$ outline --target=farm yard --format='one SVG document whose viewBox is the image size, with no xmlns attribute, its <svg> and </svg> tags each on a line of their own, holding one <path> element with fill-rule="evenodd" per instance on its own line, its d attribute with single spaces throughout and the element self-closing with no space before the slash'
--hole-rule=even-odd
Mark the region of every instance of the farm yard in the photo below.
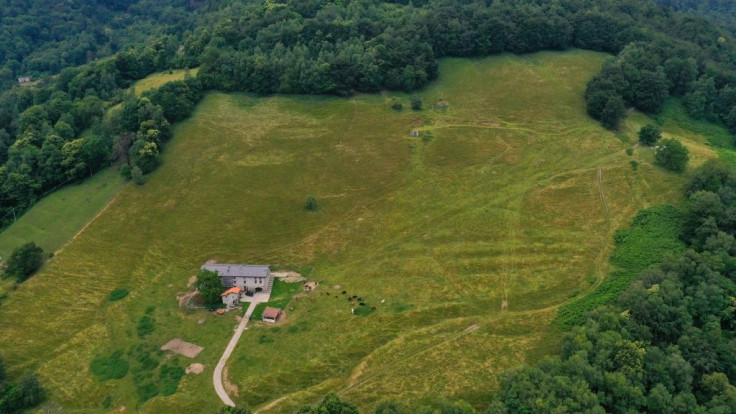
<svg viewBox="0 0 736 414">
<path fill-rule="evenodd" d="M 582 94 L 587 80 L 598 70 L 607 55 L 576 50 L 478 59 L 444 59 L 438 80 L 419 93 L 425 109 L 413 112 L 407 95 L 390 93 L 341 98 L 210 93 L 189 120 L 178 125 L 160 168 L 141 186 L 126 186 L 108 208 L 39 272 L 0 304 L 0 349 L 14 373 L 36 368 L 51 398 L 71 411 L 103 406 L 145 412 L 177 412 L 196 406 L 201 413 L 214 412 L 221 404 L 212 387 L 212 371 L 234 330 L 236 311 L 222 316 L 181 308 L 176 298 L 204 261 L 270 263 L 277 269 L 292 269 L 320 285 L 306 296 L 293 299 L 276 295 L 289 318 L 276 326 L 255 323 L 243 334 L 226 367 L 234 401 L 265 412 L 286 413 L 333 390 L 365 409 L 387 398 L 412 403 L 429 402 L 438 393 L 482 407 L 500 372 L 523 361 L 533 361 L 557 349 L 560 332 L 552 323 L 560 306 L 584 297 L 608 275 L 614 230 L 626 226 L 639 209 L 662 203 L 678 203 L 685 177 L 654 167 L 652 150 L 634 146 L 639 125 L 650 121 L 634 112 L 619 135 L 606 131 L 586 115 Z M 691 167 L 717 155 L 701 134 L 665 122 L 664 132 L 681 138 L 691 151 Z M 96 376 L 86 367 L 99 358 L 128 361 L 131 372 L 116 379 Z M 175 337 L 204 348 L 193 358 L 165 359 L 159 348 Z M 38 290 L 55 292 L 31 312 L 27 308 Z M 202 375 L 171 373 L 195 364 L 203 365 Z M 110 302 L 108 294 L 118 287 L 131 291 L 126 297 Z M 319 206 L 312 212 L 303 207 L 308 194 L 314 194 Z M 390 108 L 391 97 L 404 101 L 402 112 Z M 361 316 L 350 311 L 356 307 L 376 310 Z M 508 300 L 508 311 L 501 311 L 502 300 Z M 446 109 L 430 107 L 444 101 Z"/>
</svg>

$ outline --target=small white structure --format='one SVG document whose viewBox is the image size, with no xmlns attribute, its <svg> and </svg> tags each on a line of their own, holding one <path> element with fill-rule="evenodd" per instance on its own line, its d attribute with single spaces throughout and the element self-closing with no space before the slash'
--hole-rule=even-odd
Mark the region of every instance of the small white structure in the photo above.
<svg viewBox="0 0 736 414">
<path fill-rule="evenodd" d="M 30 76 L 26 76 L 24 77 L 19 77 L 18 79 L 18 83 L 20 84 L 27 83 L 31 82 L 31 78 Z"/>
<path fill-rule="evenodd" d="M 232 308 L 240 303 L 241 289 L 238 287 L 232 287 L 221 294 L 222 301 L 228 308 Z"/>
<path fill-rule="evenodd" d="M 262 321 L 264 322 L 275 323 L 278 319 L 281 314 L 281 309 L 272 307 L 266 307 L 263 312 L 262 315 Z"/>
</svg>

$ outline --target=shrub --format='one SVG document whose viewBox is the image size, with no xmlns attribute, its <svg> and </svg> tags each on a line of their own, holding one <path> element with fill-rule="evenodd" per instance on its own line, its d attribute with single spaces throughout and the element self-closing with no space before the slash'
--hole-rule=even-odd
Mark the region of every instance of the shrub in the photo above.
<svg viewBox="0 0 736 414">
<path fill-rule="evenodd" d="M 132 177 L 132 169 L 130 165 L 128 164 L 124 164 L 120 169 L 120 173 L 123 178 L 130 180 Z"/>
<path fill-rule="evenodd" d="M 94 359 L 90 364 L 90 371 L 102 381 L 105 381 L 111 379 L 119 379 L 127 375 L 129 368 L 129 364 L 127 360 L 121 358 L 122 356 L 122 351 L 116 351 L 108 357 L 102 357 Z"/>
<path fill-rule="evenodd" d="M 637 170 L 638 168 L 638 162 L 634 160 L 632 160 L 631 159 L 630 164 L 633 170 Z"/>
<path fill-rule="evenodd" d="M 154 319 L 147 315 L 143 315 L 139 321 L 137 328 L 138 336 L 143 337 L 153 332 L 154 330 Z"/>
<path fill-rule="evenodd" d="M 417 95 L 413 95 L 410 100 L 410 103 L 411 109 L 416 110 L 421 110 L 422 108 L 422 101 L 421 97 Z"/>
<path fill-rule="evenodd" d="M 403 105 L 399 99 L 397 98 L 392 98 L 391 103 L 391 108 L 396 111 L 400 111 L 403 110 Z"/>
<path fill-rule="evenodd" d="M 305 209 L 310 210 L 308 211 L 313 211 L 317 210 L 318 206 L 316 197 L 312 195 L 308 195 L 306 199 L 305 205 Z"/>
<path fill-rule="evenodd" d="M 658 142 L 661 137 L 661 129 L 658 125 L 654 124 L 648 124 L 640 129 L 638 134 L 639 138 L 639 142 L 643 145 L 650 146 L 654 146 Z"/>
<path fill-rule="evenodd" d="M 680 172 L 684 171 L 689 160 L 689 151 L 678 141 L 674 139 L 663 139 L 659 148 L 657 149 L 655 157 L 657 163 L 667 169 L 676 172 Z"/>
<path fill-rule="evenodd" d="M 18 282 L 22 282 L 38 270 L 43 263 L 43 251 L 40 247 L 36 246 L 34 242 L 30 242 L 15 249 L 8 260 L 4 275 L 6 277 L 15 277 Z"/>
<path fill-rule="evenodd" d="M 632 156 L 634 151 L 633 148 L 627 148 L 625 151 L 628 156 Z"/>
<path fill-rule="evenodd" d="M 166 396 L 171 395 L 175 393 L 178 387 L 179 382 L 185 373 L 184 369 L 175 365 L 163 364 L 160 369 L 159 377 L 163 385 L 161 391 L 161 395 Z"/>
<path fill-rule="evenodd" d="M 114 290 L 109 294 L 108 299 L 111 302 L 116 301 L 122 299 L 127 296 L 129 293 L 128 289 L 123 288 L 119 288 Z"/>
<path fill-rule="evenodd" d="M 143 173 L 141 169 L 137 166 L 134 166 L 131 170 L 130 174 L 133 180 L 137 185 L 141 185 L 145 183 L 145 178 L 143 177 Z"/>
</svg>

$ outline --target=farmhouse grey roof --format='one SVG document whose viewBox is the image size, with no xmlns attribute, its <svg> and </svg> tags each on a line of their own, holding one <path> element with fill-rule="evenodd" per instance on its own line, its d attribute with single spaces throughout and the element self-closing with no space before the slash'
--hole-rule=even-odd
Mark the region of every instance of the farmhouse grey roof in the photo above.
<svg viewBox="0 0 736 414">
<path fill-rule="evenodd" d="M 236 276 L 247 277 L 268 277 L 270 269 L 270 265 L 257 265 L 235 264 L 206 264 L 201 267 L 201 269 L 212 271 L 217 271 L 220 277 L 232 277 Z"/>
</svg>

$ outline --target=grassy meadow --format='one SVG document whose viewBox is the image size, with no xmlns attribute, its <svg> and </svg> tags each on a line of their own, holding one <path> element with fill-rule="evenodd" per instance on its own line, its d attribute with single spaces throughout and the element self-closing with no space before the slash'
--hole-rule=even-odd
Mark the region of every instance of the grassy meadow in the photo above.
<svg viewBox="0 0 736 414">
<path fill-rule="evenodd" d="M 341 98 L 210 93 L 187 121 L 176 126 L 174 138 L 163 153 L 163 165 L 141 186 L 126 186 L 112 204 L 38 274 L 9 295 L 0 309 L 0 349 L 13 376 L 27 369 L 37 369 L 51 399 L 71 411 L 94 412 L 101 406 L 135 412 L 213 412 L 221 405 L 212 387 L 212 372 L 236 325 L 236 311 L 222 316 L 179 308 L 176 295 L 187 290 L 187 281 L 206 260 L 271 264 L 276 269 L 294 269 L 321 284 L 313 293 L 289 301 L 286 320 L 277 326 L 250 324 L 228 363 L 226 376 L 235 401 L 266 412 L 286 413 L 333 390 L 367 410 L 385 398 L 418 405 L 442 397 L 465 400 L 481 408 L 495 387 L 497 373 L 557 350 L 560 332 L 553 322 L 559 308 L 589 294 L 606 279 L 615 230 L 627 225 L 640 209 L 663 203 L 679 204 L 685 177 L 654 166 L 652 149 L 635 147 L 637 127 L 650 120 L 634 112 L 619 135 L 608 132 L 587 116 L 582 95 L 586 81 L 598 71 L 606 55 L 577 50 L 475 59 L 443 59 L 439 79 L 420 92 L 425 109 L 410 111 L 408 95 L 390 93 Z M 140 401 L 140 376 L 155 382 L 158 370 L 102 382 L 88 370 L 91 360 L 120 351 L 136 367 L 139 346 L 157 347 L 176 337 L 205 347 L 193 361 L 206 365 L 203 374 L 185 376 L 174 395 Z M 665 133 L 682 139 L 691 151 L 691 167 L 717 155 L 701 133 L 665 123 Z M 360 297 L 372 313 L 352 315 L 352 295 Z M 110 303 L 107 296 L 117 287 L 131 290 L 127 297 Z M 316 196 L 320 208 L 310 212 L 303 207 L 308 193 Z M 152 319 L 153 331 L 140 335 L 142 316 Z M 393 96 L 403 100 L 404 111 L 393 111 L 388 104 Z M 436 102 L 447 102 L 446 110 L 433 107 Z M 501 300 L 508 299 L 508 311 L 501 311 Z"/>
<path fill-rule="evenodd" d="M 184 80 L 188 71 L 190 76 L 195 77 L 200 68 L 194 68 L 192 69 L 179 69 L 152 74 L 134 83 L 131 88 L 134 92 L 136 96 L 140 96 L 146 91 L 157 88 L 168 82 L 175 81 Z"/>
</svg>

